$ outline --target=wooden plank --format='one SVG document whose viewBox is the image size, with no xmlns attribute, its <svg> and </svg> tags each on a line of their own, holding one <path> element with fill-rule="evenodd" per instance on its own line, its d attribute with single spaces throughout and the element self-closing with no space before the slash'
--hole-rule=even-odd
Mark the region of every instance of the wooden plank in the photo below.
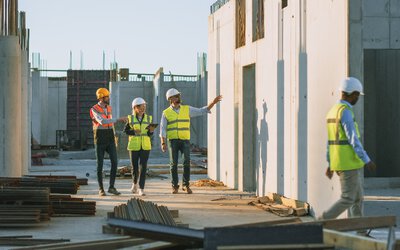
<svg viewBox="0 0 400 250">
<path fill-rule="evenodd" d="M 67 239 L 44 239 L 24 238 L 0 238 L 0 245 L 3 246 L 30 246 L 35 245 L 50 244 L 52 243 L 67 242 L 71 240 Z"/>
<path fill-rule="evenodd" d="M 340 231 L 353 231 L 365 229 L 387 228 L 389 227 L 396 226 L 396 216 L 378 216 L 374 217 L 365 217 L 353 218 L 341 219 L 323 220 L 312 222 L 307 222 L 303 224 L 308 224 L 321 223 L 325 229 L 330 229 Z"/>
<path fill-rule="evenodd" d="M 354 250 L 363 250 L 367 249 L 372 250 L 387 250 L 387 243 L 376 239 L 365 237 L 337 231 L 328 229 L 323 229 L 324 241 L 325 244 L 334 245 L 335 247 L 339 247 L 346 248 Z"/>
<path fill-rule="evenodd" d="M 272 226 L 276 225 L 289 224 L 302 223 L 302 220 L 299 218 L 290 218 L 286 219 L 282 219 L 270 221 L 260 222 L 244 224 L 235 225 L 233 226 L 228 226 L 231 227 L 261 227 Z"/>
<path fill-rule="evenodd" d="M 288 249 L 294 249 L 298 250 L 303 249 L 319 249 L 323 250 L 328 249 L 334 249 L 336 248 L 332 245 L 323 244 L 319 244 L 315 243 L 317 244 L 289 244 L 269 245 L 250 245 L 230 246 L 220 246 L 216 248 L 219 250 L 240 250 L 244 249 L 249 250 L 255 250 L 266 249 L 264 250 L 271 249 L 281 250 Z"/>
<path fill-rule="evenodd" d="M 69 243 L 65 243 L 49 244 L 37 246 L 32 246 L 28 249 L 34 250 L 45 249 L 59 249 L 80 250 L 90 250 L 95 249 L 108 250 L 124 248 L 141 245 L 147 243 L 153 242 L 153 241 L 146 239 L 141 238 L 123 237 L 112 238 L 112 239 L 92 241 L 83 242 Z"/>
<path fill-rule="evenodd" d="M 322 225 L 310 225 L 296 224 L 294 225 L 285 225 L 265 227 L 243 227 L 241 228 L 237 227 L 233 228 L 204 228 L 204 249 L 215 249 L 219 246 L 246 245 L 264 245 L 268 244 L 272 245 L 281 244 L 302 244 L 323 243 Z"/>
</svg>

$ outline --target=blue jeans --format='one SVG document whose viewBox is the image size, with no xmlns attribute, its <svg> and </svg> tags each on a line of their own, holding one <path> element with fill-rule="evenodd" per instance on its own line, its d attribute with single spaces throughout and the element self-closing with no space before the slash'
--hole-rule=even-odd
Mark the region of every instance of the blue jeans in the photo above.
<svg viewBox="0 0 400 250">
<path fill-rule="evenodd" d="M 170 163 L 170 172 L 172 180 L 171 182 L 173 187 L 178 187 L 179 180 L 178 175 L 177 164 L 178 166 L 179 152 L 183 153 L 184 158 L 183 167 L 183 177 L 182 182 L 183 186 L 189 186 L 190 184 L 190 141 L 188 140 L 172 139 L 173 140 L 168 140 L 168 144 Z"/>
<path fill-rule="evenodd" d="M 146 176 L 148 157 L 149 159 L 150 150 L 144 150 L 140 149 L 139 151 L 129 151 L 130 158 L 132 167 L 132 173 L 133 183 L 137 185 L 138 177 L 139 177 L 139 185 L 140 189 L 144 189 Z M 139 170 L 139 166 L 140 164 L 140 168 Z"/>
<path fill-rule="evenodd" d="M 114 187 L 116 175 L 117 165 L 117 152 L 115 142 L 113 141 L 112 143 L 106 144 L 95 144 L 95 150 L 97 162 L 97 176 L 99 188 L 104 189 L 103 186 L 103 169 L 104 155 L 106 151 L 109 154 L 111 163 L 110 179 L 110 183 L 109 187 Z"/>
</svg>

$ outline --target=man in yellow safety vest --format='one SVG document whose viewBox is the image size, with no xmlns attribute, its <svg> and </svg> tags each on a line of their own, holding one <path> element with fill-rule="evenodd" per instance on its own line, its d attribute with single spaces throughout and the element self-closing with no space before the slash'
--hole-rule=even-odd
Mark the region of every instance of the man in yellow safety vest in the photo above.
<svg viewBox="0 0 400 250">
<path fill-rule="evenodd" d="M 363 216 L 362 206 L 363 198 L 363 168 L 365 167 L 371 171 L 375 171 L 376 167 L 375 163 L 370 160 L 360 141 L 360 134 L 358 129 L 358 125 L 354 118 L 353 107 L 357 102 L 360 95 L 363 95 L 363 87 L 360 81 L 353 77 L 348 77 L 343 80 L 340 88 L 341 94 L 341 100 L 331 108 L 326 117 L 327 122 L 328 140 L 327 160 L 329 164 L 326 172 L 326 176 L 331 179 L 335 171 L 340 178 L 341 190 L 341 198 L 326 211 L 322 214 L 321 219 L 331 219 L 335 218 L 348 209 L 348 217 L 359 217 Z"/>
<path fill-rule="evenodd" d="M 209 105 L 202 108 L 195 108 L 188 105 L 181 105 L 181 94 L 176 88 L 171 88 L 166 93 L 166 99 L 170 102 L 170 106 L 163 111 L 160 126 L 161 149 L 164 153 L 167 148 L 166 142 L 168 138 L 168 143 L 170 163 L 170 170 L 172 181 L 172 193 L 174 194 L 178 193 L 179 188 L 178 181 L 179 183 L 177 168 L 179 152 L 182 152 L 184 156 L 183 169 L 183 177 L 182 182 L 183 186 L 183 190 L 189 194 L 193 193 L 189 186 L 190 186 L 190 118 L 193 117 L 209 113 L 213 106 L 222 100 L 222 96 L 220 95 L 215 98 Z"/>
</svg>

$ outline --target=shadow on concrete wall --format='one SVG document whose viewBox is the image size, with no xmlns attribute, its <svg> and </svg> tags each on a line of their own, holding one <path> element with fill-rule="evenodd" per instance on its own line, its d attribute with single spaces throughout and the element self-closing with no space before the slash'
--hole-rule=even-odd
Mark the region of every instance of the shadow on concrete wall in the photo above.
<svg viewBox="0 0 400 250">
<path fill-rule="evenodd" d="M 266 113 L 268 112 L 268 108 L 266 103 L 264 99 L 263 101 L 263 116 L 261 120 L 260 119 L 259 133 L 257 134 L 258 148 L 259 155 L 257 155 L 257 166 L 262 169 L 260 169 L 256 171 L 256 178 L 258 194 L 260 196 L 264 196 L 265 194 L 266 185 L 267 155 L 268 149 L 269 133 L 268 124 L 266 120 Z M 256 111 L 257 115 L 257 121 L 258 119 L 258 110 Z M 261 190 L 259 185 L 260 184 L 261 181 Z"/>
</svg>

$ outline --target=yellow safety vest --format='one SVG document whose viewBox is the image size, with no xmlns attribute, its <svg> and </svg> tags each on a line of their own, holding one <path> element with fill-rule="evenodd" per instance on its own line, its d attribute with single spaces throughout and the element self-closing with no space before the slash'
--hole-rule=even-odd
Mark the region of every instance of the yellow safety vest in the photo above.
<svg viewBox="0 0 400 250">
<path fill-rule="evenodd" d="M 146 128 L 152 121 L 152 116 L 147 116 L 149 115 L 144 114 L 141 125 L 140 123 L 134 115 L 128 115 L 128 119 L 131 130 L 132 129 L 141 131 L 140 135 L 129 136 L 129 140 L 127 148 L 127 150 L 132 151 L 139 151 L 140 149 L 147 150 L 151 150 L 151 142 L 150 138 L 147 133 L 148 130 Z"/>
<path fill-rule="evenodd" d="M 334 105 L 328 113 L 326 119 L 327 119 L 328 141 L 329 148 L 330 166 L 331 170 L 335 171 L 339 171 L 352 170 L 362 168 L 365 164 L 358 156 L 350 144 L 342 126 L 341 122 L 341 118 L 344 110 L 347 109 L 351 111 L 353 119 L 354 119 L 354 114 L 351 108 L 344 104 L 340 103 L 335 105 Z M 358 137 L 360 138 L 360 134 L 359 132 L 358 125 L 354 120 L 355 128 Z"/>
<path fill-rule="evenodd" d="M 169 140 L 173 139 L 190 140 L 190 121 L 189 106 L 187 105 L 181 105 L 180 108 L 179 114 L 173 110 L 172 106 L 168 108 L 163 111 L 165 118 L 166 116 L 167 124 L 167 137 Z"/>
</svg>

